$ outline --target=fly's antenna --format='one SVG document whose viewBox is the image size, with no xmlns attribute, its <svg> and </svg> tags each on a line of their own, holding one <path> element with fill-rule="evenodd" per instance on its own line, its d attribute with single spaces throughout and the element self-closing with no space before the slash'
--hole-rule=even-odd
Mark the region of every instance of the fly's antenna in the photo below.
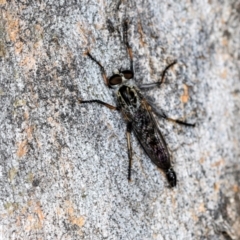
<svg viewBox="0 0 240 240">
<path fill-rule="evenodd" d="M 133 73 L 133 56 L 132 49 L 129 44 L 128 35 L 128 24 L 129 20 L 127 19 L 125 19 L 123 23 L 123 39 L 124 43 L 126 46 L 127 50 L 130 60 L 130 69 Z"/>
</svg>

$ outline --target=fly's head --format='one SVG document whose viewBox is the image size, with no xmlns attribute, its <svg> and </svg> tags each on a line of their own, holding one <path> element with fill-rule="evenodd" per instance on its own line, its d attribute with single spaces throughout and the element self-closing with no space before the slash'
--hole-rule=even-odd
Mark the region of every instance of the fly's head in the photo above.
<svg viewBox="0 0 240 240">
<path fill-rule="evenodd" d="M 166 172 L 166 176 L 168 181 L 170 185 L 170 187 L 175 187 L 177 183 L 177 179 L 176 174 L 172 167 L 170 167 Z"/>
<path fill-rule="evenodd" d="M 127 82 L 131 80 L 134 76 L 134 74 L 131 70 L 127 70 L 121 71 L 115 71 L 115 74 L 109 78 L 108 83 L 109 87 L 112 88 L 116 89 L 117 99 L 118 104 L 122 110 L 123 112 L 131 114 L 138 105 L 139 107 L 139 95 L 136 88 Z"/>
<path fill-rule="evenodd" d="M 111 88 L 118 88 L 123 84 L 134 77 L 134 73 L 130 70 L 125 70 L 123 71 L 116 71 L 116 73 L 108 79 L 108 86 Z"/>
</svg>

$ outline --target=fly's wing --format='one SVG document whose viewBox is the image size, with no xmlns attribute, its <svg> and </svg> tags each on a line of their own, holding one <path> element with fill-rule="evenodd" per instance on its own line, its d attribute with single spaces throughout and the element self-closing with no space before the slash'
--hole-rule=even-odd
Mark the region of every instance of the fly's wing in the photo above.
<svg viewBox="0 0 240 240">
<path fill-rule="evenodd" d="M 170 161 L 170 157 L 166 143 L 159 129 L 155 119 L 151 111 L 151 107 L 149 105 L 146 100 L 142 100 L 141 104 L 139 108 L 132 117 L 132 127 L 135 134 L 145 151 L 154 164 L 165 171 L 170 168 L 171 164 Z"/>
</svg>

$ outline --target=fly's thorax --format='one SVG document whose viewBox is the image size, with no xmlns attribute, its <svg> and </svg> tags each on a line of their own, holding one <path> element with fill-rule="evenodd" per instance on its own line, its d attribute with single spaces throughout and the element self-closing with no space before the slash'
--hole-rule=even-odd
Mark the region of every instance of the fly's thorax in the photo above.
<svg viewBox="0 0 240 240">
<path fill-rule="evenodd" d="M 129 114 L 133 115 L 139 108 L 141 104 L 141 96 L 139 91 L 135 86 L 128 84 L 124 84 L 120 86 L 117 92 L 117 100 L 118 104 L 122 111 L 123 112 L 128 115 Z"/>
</svg>

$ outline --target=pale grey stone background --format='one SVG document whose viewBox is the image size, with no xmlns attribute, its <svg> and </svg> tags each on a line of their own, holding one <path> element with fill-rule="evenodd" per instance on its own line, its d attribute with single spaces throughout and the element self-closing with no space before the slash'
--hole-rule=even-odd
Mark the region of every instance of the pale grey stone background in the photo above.
<svg viewBox="0 0 240 240">
<path fill-rule="evenodd" d="M 156 1 L 97 1 L 83 0 L 39 1 L 12 1 L 0 0 L 0 70 L 0 181 L 1 187 L 0 216 L 0 239 L 179 239 L 240 239 L 240 191 L 239 187 L 240 169 L 239 165 L 240 155 L 240 97 L 240 1 L 174 1 L 170 0 Z M 125 18 L 130 20 L 129 38 L 134 54 L 135 81 L 139 84 L 158 80 L 165 66 L 175 59 L 179 62 L 169 72 L 165 83 L 161 88 L 148 91 L 147 95 L 171 117 L 188 120 L 197 124 L 196 128 L 189 128 L 159 119 L 159 124 L 168 144 L 179 181 L 176 189 L 169 189 L 164 175 L 154 166 L 133 136 L 133 160 L 132 183 L 127 181 L 128 158 L 126 144 L 126 126 L 120 114 L 98 105 L 78 105 L 76 98 L 88 99 L 97 98 L 115 105 L 111 90 L 105 86 L 98 67 L 85 56 L 87 48 L 105 67 L 109 77 L 116 68 L 129 68 L 129 62 L 125 48 L 122 42 L 122 23 Z"/>
</svg>

